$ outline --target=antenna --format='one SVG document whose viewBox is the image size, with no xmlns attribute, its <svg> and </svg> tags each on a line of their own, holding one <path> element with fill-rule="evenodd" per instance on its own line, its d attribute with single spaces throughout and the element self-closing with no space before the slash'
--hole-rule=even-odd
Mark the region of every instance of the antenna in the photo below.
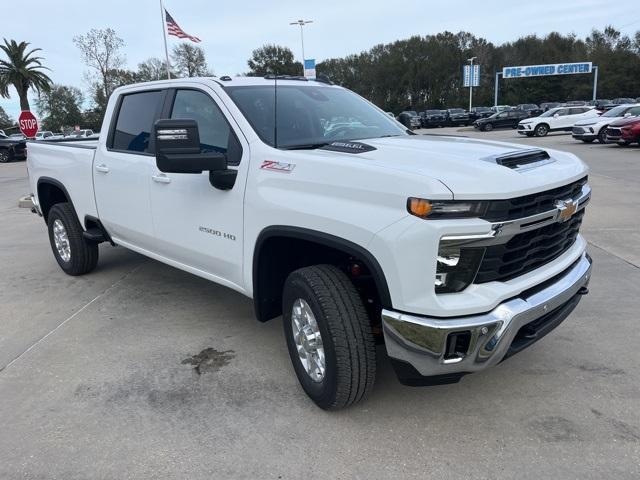
<svg viewBox="0 0 640 480">
<path fill-rule="evenodd" d="M 278 75 L 276 70 L 274 77 L 274 146 L 277 150 L 278 147 L 277 128 L 277 81 Z"/>
</svg>

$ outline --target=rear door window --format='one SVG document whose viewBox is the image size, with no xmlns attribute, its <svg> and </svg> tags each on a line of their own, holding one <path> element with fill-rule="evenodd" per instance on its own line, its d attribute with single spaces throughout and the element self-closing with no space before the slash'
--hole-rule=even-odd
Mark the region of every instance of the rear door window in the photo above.
<svg viewBox="0 0 640 480">
<path fill-rule="evenodd" d="M 152 148 L 151 136 L 154 122 L 159 112 L 164 93 L 160 91 L 145 91 L 140 93 L 129 94 L 122 97 L 111 143 L 111 149 L 136 153 L 153 153 Z"/>
</svg>

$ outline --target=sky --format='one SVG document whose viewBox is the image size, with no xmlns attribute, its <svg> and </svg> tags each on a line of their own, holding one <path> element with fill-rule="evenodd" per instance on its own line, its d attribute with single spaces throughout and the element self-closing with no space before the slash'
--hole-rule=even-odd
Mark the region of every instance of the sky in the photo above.
<svg viewBox="0 0 640 480">
<path fill-rule="evenodd" d="M 455 32 L 464 30 L 498 44 L 529 34 L 545 35 L 553 31 L 585 37 L 593 28 L 602 29 L 609 24 L 630 35 L 640 28 L 640 13 L 626 14 L 623 8 L 612 8 L 611 0 L 538 0 L 534 2 L 520 2 L 509 0 L 460 1 L 406 0 L 399 2 L 384 0 L 349 1 L 345 0 L 297 1 L 244 0 L 236 2 L 209 0 L 164 0 L 165 7 L 184 31 L 200 38 L 210 67 L 217 76 L 239 74 L 249 70 L 246 63 L 253 50 L 267 43 L 289 46 L 299 60 L 301 56 L 300 28 L 288 24 L 299 19 L 314 21 L 305 28 L 305 55 L 317 61 L 361 52 L 381 43 L 386 43 L 416 35 L 428 35 L 447 30 Z M 1 22 L 0 37 L 30 42 L 33 47 L 40 47 L 51 77 L 55 83 L 75 86 L 86 92 L 88 88 L 85 73 L 87 69 L 76 46 L 72 43 L 73 36 L 85 33 L 92 28 L 113 28 L 126 44 L 123 50 L 129 68 L 135 69 L 139 63 L 151 57 L 163 58 L 164 54 L 160 5 L 158 0 L 93 0 L 86 2 L 63 0 L 29 0 L 27 10 L 16 8 L 17 3 L 11 0 L 0 0 Z M 0 105 L 15 119 L 20 111 L 17 96 L 13 90 L 11 99 L 0 99 Z M 181 41 L 175 37 L 168 37 L 169 48 Z"/>
</svg>

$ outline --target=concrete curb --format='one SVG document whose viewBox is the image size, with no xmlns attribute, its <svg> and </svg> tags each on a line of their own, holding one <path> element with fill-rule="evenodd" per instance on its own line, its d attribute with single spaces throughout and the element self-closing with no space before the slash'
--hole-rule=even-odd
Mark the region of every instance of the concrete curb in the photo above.
<svg viewBox="0 0 640 480">
<path fill-rule="evenodd" d="M 21 208 L 31 208 L 33 205 L 31 199 L 29 195 L 25 195 L 27 196 L 20 197 L 18 203 L 18 207 Z"/>
</svg>

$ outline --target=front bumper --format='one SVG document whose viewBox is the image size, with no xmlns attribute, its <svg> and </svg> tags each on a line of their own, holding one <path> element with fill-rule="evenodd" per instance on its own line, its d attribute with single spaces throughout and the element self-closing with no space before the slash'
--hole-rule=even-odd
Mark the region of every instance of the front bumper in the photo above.
<svg viewBox="0 0 640 480">
<path fill-rule="evenodd" d="M 445 318 L 419 316 L 387 310 L 382 311 L 383 329 L 387 351 L 401 382 L 410 385 L 449 383 L 457 381 L 465 374 L 483 370 L 498 363 L 507 357 L 525 348 L 541 338 L 558 325 L 571 313 L 587 289 L 591 273 L 592 262 L 588 254 L 584 253 L 573 265 L 559 275 L 499 305 L 488 313 L 461 317 Z M 469 340 L 465 353 L 451 351 L 450 334 L 465 334 Z"/>
</svg>

